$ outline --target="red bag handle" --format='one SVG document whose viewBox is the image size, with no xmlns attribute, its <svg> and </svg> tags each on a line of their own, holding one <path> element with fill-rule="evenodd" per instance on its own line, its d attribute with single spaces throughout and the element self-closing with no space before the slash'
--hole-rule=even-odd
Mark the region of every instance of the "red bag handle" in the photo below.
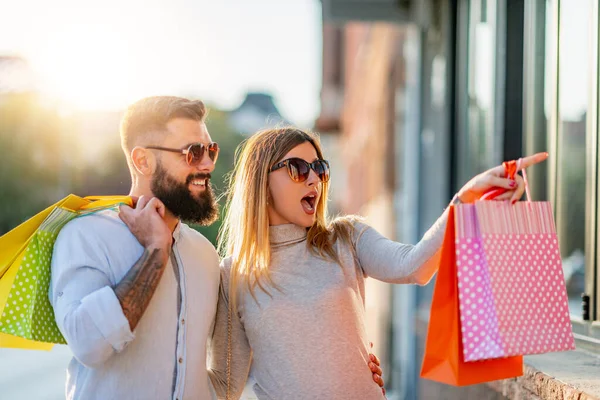
<svg viewBox="0 0 600 400">
<path fill-rule="evenodd" d="M 519 171 L 522 159 L 520 157 L 517 161 L 514 160 L 506 162 L 502 162 L 505 170 L 505 177 L 514 180 L 518 171 Z M 495 188 L 485 193 L 479 200 L 491 200 L 499 196 L 508 190 L 504 188 Z M 528 183 L 526 173 L 524 168 L 522 171 L 525 185 L 527 201 L 531 201 Z"/>
</svg>

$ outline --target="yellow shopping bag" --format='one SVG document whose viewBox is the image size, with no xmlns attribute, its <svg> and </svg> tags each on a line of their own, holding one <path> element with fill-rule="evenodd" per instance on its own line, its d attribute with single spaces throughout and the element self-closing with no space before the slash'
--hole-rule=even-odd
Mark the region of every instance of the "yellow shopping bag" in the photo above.
<svg viewBox="0 0 600 400">
<path fill-rule="evenodd" d="M 60 230 L 67 222 L 76 217 L 115 207 L 121 204 L 132 205 L 132 199 L 127 196 L 92 196 L 83 198 L 71 194 L 23 223 L 0 238 L 0 347 L 6 347 L 43 350 L 49 350 L 57 343 L 66 343 L 54 321 L 54 314 L 48 298 L 52 247 Z"/>
</svg>

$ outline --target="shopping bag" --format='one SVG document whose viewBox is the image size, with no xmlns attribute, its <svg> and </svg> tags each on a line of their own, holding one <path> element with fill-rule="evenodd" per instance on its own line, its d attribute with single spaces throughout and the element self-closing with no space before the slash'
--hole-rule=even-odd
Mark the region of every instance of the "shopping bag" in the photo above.
<svg viewBox="0 0 600 400">
<path fill-rule="evenodd" d="M 517 356 L 470 362 L 466 362 L 463 357 L 463 348 L 459 309 L 459 300 L 455 248 L 456 239 L 455 232 L 455 208 L 451 206 L 441 251 L 440 266 L 436 280 L 432 302 L 430 318 L 421 373 L 420 377 L 456 386 L 468 385 L 520 376 L 523 374 L 523 356 Z"/>
<path fill-rule="evenodd" d="M 457 226 L 457 238 L 456 249 L 461 322 L 465 361 L 471 361 L 515 355 L 524 355 L 571 350 L 575 348 L 562 265 L 551 205 L 547 202 L 533 202 L 529 200 L 512 205 L 508 202 L 492 201 L 479 201 L 472 205 L 458 205 L 455 211 Z"/>
<path fill-rule="evenodd" d="M 0 238 L 0 347 L 10 347 L 48 350 L 55 344 L 64 344 L 65 341 L 55 323 L 53 310 L 48 298 L 51 269 L 51 259 L 53 246 L 60 230 L 66 223 L 75 218 L 124 204 L 132 205 L 131 197 L 124 196 L 103 196 L 82 198 L 74 195 L 70 195 L 35 216 Z"/>
</svg>

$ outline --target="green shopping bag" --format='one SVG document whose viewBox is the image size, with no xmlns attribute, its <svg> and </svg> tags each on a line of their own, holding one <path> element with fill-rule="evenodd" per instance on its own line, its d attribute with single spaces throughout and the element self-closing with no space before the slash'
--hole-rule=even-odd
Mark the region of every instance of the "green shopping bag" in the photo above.
<svg viewBox="0 0 600 400">
<path fill-rule="evenodd" d="M 0 347 L 12 347 L 34 349 L 50 349 L 53 344 L 65 344 L 66 342 L 55 322 L 54 312 L 49 300 L 48 295 L 51 273 L 51 261 L 54 244 L 61 229 L 72 219 L 115 207 L 121 204 L 132 204 L 131 198 L 122 196 L 80 198 L 72 195 L 56 205 L 21 247 L 0 279 Z M 10 243 L 16 248 L 17 244 Z"/>
</svg>

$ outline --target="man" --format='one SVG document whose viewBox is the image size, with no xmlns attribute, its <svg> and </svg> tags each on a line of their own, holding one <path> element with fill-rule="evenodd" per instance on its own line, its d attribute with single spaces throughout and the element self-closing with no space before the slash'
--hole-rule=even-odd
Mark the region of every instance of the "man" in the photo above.
<svg viewBox="0 0 600 400">
<path fill-rule="evenodd" d="M 135 212 L 127 207 L 122 210 L 121 217 L 135 222 L 137 239 L 113 210 L 74 220 L 62 230 L 55 245 L 52 263 L 51 302 L 54 308 L 57 323 L 75 357 L 68 367 L 67 394 L 68 399 L 208 399 L 213 397 L 206 368 L 207 339 L 212 331 L 219 286 L 219 259 L 214 247 L 202 235 L 181 223 L 180 219 L 207 225 L 216 219 L 218 211 L 209 180 L 218 156 L 218 146 L 212 142 L 204 121 L 206 111 L 202 102 L 173 97 L 152 97 L 141 100 L 130 107 L 123 120 L 121 128 L 122 144 L 132 177 L 131 195 L 139 197 Z"/>
<path fill-rule="evenodd" d="M 57 323 L 75 357 L 68 366 L 67 399 L 208 399 L 215 398 L 206 367 L 207 341 L 213 330 L 219 286 L 219 259 L 212 243 L 180 221 L 184 220 L 208 225 L 217 218 L 218 210 L 210 183 L 219 149 L 212 141 L 204 122 L 206 111 L 202 102 L 175 97 L 159 96 L 140 100 L 128 109 L 121 124 L 121 140 L 132 178 L 130 195 L 138 197 L 136 208 L 121 207 L 120 213 L 107 211 L 73 220 L 63 228 L 54 246 L 50 295 Z M 372 370 L 380 375 L 382 371 L 377 367 Z M 383 385 L 378 375 L 376 381 Z"/>
</svg>

